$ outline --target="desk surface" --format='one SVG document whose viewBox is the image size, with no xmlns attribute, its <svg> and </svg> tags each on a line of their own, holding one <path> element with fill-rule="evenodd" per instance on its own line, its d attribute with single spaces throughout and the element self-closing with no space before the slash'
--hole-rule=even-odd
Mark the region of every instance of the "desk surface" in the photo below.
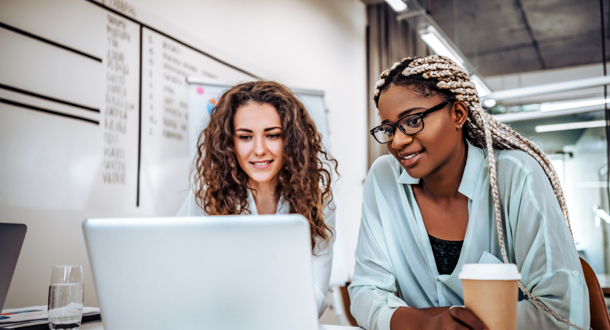
<svg viewBox="0 0 610 330">
<path fill-rule="evenodd" d="M 82 324 L 80 328 L 82 330 L 104 330 L 103 325 L 101 321 L 97 321 L 93 322 L 90 322 Z M 356 329 L 360 329 L 362 328 L 356 327 L 347 326 L 327 325 L 320 325 L 318 330 L 343 330 Z"/>
</svg>

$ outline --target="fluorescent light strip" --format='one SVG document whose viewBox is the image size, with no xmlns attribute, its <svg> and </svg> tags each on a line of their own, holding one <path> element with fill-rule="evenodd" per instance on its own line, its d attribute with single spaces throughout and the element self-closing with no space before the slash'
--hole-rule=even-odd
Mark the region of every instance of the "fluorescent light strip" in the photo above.
<svg viewBox="0 0 610 330">
<path fill-rule="evenodd" d="M 441 34 L 430 24 L 426 29 L 420 30 L 420 38 L 438 55 L 442 55 L 448 57 L 463 67 L 465 62 L 462 58 L 451 46 Z M 475 84 L 477 91 L 481 97 L 491 94 L 489 89 L 477 75 L 472 75 L 471 79 Z"/>
<path fill-rule="evenodd" d="M 494 99 L 497 101 L 501 101 L 548 94 L 553 93 L 557 93 L 565 91 L 601 86 L 610 84 L 610 76 L 600 76 L 598 77 L 581 79 L 541 85 L 496 91 L 484 97 L 486 99 Z"/>
<path fill-rule="evenodd" d="M 604 210 L 597 207 L 599 206 L 595 205 L 594 204 L 593 209 L 594 213 L 599 217 L 605 221 L 610 224 L 610 215 Z"/>
<path fill-rule="evenodd" d="M 596 120 L 598 121 L 578 122 L 561 124 L 545 125 L 540 125 L 535 127 L 535 131 L 538 133 L 556 131 L 579 129 L 587 128 L 602 127 L 606 126 L 605 120 Z"/>
<path fill-rule="evenodd" d="M 484 106 L 488 107 L 489 108 L 493 107 L 497 104 L 495 100 L 493 99 L 488 99 L 483 101 Z"/>
<path fill-rule="evenodd" d="M 407 9 L 407 4 L 401 0 L 385 0 L 392 8 L 393 10 L 397 12 L 401 12 Z"/>
<path fill-rule="evenodd" d="M 474 83 L 478 92 L 480 97 L 482 97 L 490 94 L 491 92 L 489 89 L 477 75 L 472 75 L 470 78 Z M 491 106 L 495 105 L 495 103 Z"/>
<path fill-rule="evenodd" d="M 436 54 L 446 56 L 450 58 L 460 65 L 464 67 L 464 61 L 452 48 L 438 32 L 433 26 L 429 26 L 420 32 L 420 36 L 422 39 Z"/>
<path fill-rule="evenodd" d="M 604 105 L 604 97 L 598 98 L 592 98 L 575 100 L 565 101 L 551 102 L 547 102 L 541 103 L 540 107 L 540 111 L 544 112 L 561 110 L 577 108 L 589 106 L 600 105 Z M 606 103 L 610 103 L 610 98 L 606 99 Z"/>
</svg>

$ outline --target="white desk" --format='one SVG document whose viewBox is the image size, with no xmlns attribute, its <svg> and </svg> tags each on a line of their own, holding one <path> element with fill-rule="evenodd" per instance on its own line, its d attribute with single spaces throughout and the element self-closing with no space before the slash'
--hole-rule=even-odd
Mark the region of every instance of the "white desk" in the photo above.
<svg viewBox="0 0 610 330">
<path fill-rule="evenodd" d="M 90 322 L 82 324 L 80 328 L 82 330 L 104 330 L 103 325 L 101 321 L 96 321 L 94 322 Z M 327 325 L 320 325 L 318 330 L 342 330 L 357 329 L 361 329 L 363 328 L 347 326 Z"/>
</svg>

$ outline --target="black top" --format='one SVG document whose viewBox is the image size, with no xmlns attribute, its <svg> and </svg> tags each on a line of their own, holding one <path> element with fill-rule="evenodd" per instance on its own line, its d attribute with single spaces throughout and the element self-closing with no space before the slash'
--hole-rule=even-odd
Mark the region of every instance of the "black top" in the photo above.
<svg viewBox="0 0 610 330">
<path fill-rule="evenodd" d="M 451 274 L 457 265 L 463 243 L 463 240 L 459 241 L 452 241 L 440 239 L 432 236 L 428 234 L 429 237 L 436 264 L 439 274 Z"/>
</svg>

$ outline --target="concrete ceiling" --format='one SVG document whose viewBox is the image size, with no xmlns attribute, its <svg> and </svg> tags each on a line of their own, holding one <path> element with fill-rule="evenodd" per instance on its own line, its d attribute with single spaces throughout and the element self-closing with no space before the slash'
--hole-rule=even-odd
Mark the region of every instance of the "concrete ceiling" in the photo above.
<svg viewBox="0 0 610 330">
<path fill-rule="evenodd" d="M 602 62 L 600 0 L 428 0 L 418 1 L 427 8 L 428 12 L 445 33 L 477 69 L 483 77 L 547 69 L 568 67 Z M 603 0 L 606 26 L 606 48 L 610 50 L 610 1 Z M 361 0 L 367 4 L 384 2 L 379 0 Z M 608 51 L 606 57 L 610 61 L 610 55 Z"/>
</svg>

